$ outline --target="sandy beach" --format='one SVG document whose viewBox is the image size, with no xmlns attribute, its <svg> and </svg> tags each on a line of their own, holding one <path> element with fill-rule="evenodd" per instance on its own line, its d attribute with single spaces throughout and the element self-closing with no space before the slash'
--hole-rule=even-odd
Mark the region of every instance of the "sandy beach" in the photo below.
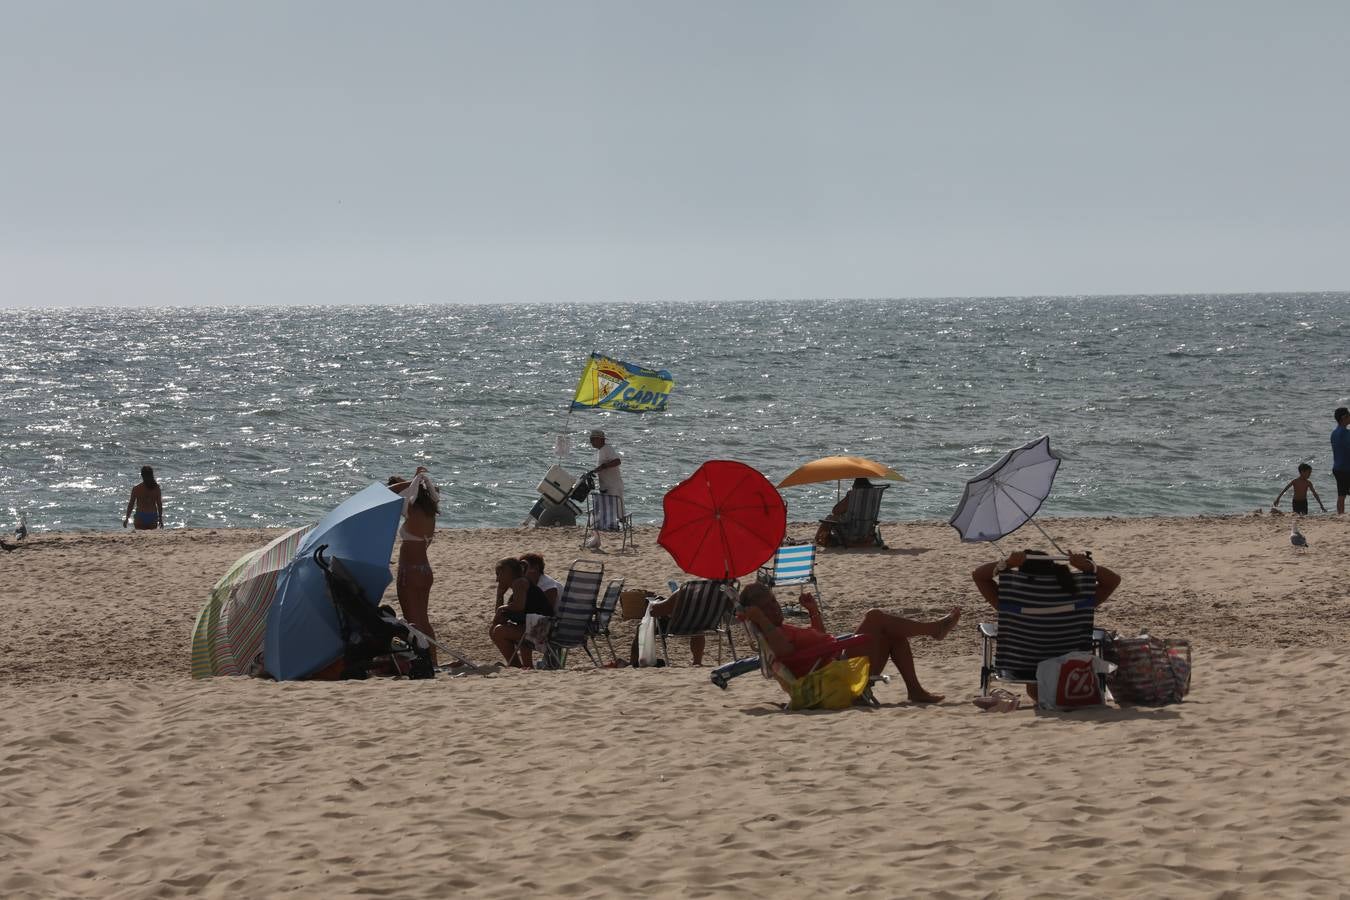
<svg viewBox="0 0 1350 900">
<path fill-rule="evenodd" d="M 0 561 L 0 813 L 0 893 L 7 897 L 450 895 L 681 896 L 1345 896 L 1344 801 L 1350 790 L 1350 697 L 1332 679 L 1350 634 L 1344 562 L 1350 549 L 1350 522 L 1320 515 L 1302 523 L 1311 550 L 1299 554 L 1288 545 L 1289 518 L 1268 516 L 1043 520 L 1064 545 L 1090 549 L 1125 580 L 1097 621 L 1108 628 L 1192 639 L 1196 654 L 1193 692 L 1183 705 L 1056 714 L 979 712 L 969 701 L 977 690 L 980 604 L 968 571 L 993 557 L 987 545 L 962 545 L 946 524 L 883 524 L 887 551 L 825 551 L 817 565 L 828 624 L 844 631 L 874 606 L 928 619 L 958 604 L 965 618 L 948 641 L 914 646 L 925 687 L 948 696 L 939 706 L 908 705 L 898 681 L 878 689 L 882 709 L 792 714 L 779 712 L 780 689 L 752 674 L 719 691 L 673 639 L 671 669 L 596 670 L 575 654 L 568 672 L 508 672 L 488 678 L 293 684 L 189 677 L 189 632 L 211 585 L 230 563 L 277 532 L 243 529 L 34 535 Z M 607 577 L 656 591 L 680 572 L 646 528 L 632 553 L 580 551 L 578 530 L 445 530 L 433 545 L 432 621 L 444 637 L 485 661 L 494 657 L 485 632 L 495 558 L 537 549 L 559 579 L 575 557 L 603 559 Z M 626 650 L 633 623 L 616 623 L 616 645 Z"/>
</svg>

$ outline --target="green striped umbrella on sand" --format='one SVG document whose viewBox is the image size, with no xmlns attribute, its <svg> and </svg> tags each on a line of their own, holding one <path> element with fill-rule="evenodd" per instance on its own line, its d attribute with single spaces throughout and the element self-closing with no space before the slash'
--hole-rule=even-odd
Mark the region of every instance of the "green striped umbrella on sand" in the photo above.
<svg viewBox="0 0 1350 900">
<path fill-rule="evenodd" d="M 219 669 L 215 651 L 218 636 L 221 630 L 221 610 L 231 590 L 248 564 L 257 557 L 261 550 L 253 550 L 240 557 L 211 589 L 210 597 L 198 615 L 193 633 L 191 663 L 192 678 L 204 678 L 223 673 Z"/>
<path fill-rule="evenodd" d="M 220 627 L 216 630 L 214 658 L 217 662 L 217 674 L 252 674 L 254 661 L 261 655 L 268 611 L 275 594 L 279 574 L 294 558 L 297 549 L 314 524 L 295 529 L 280 536 L 257 552 L 241 570 L 221 608 Z"/>
</svg>

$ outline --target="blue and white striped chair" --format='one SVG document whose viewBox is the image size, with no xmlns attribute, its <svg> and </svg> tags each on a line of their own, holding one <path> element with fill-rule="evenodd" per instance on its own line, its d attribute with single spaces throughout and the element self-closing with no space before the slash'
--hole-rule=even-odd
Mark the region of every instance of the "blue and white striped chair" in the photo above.
<svg viewBox="0 0 1350 900">
<path fill-rule="evenodd" d="M 784 545 L 777 550 L 769 563 L 757 570 L 756 581 L 770 588 L 810 585 L 819 604 L 821 600 L 821 594 L 814 570 L 817 548 L 813 543 Z"/>
<path fill-rule="evenodd" d="M 600 532 L 621 532 L 620 550 L 632 548 L 632 516 L 626 513 L 622 496 L 593 492 L 588 497 L 588 512 L 582 545 L 586 546 L 592 534 Z"/>
</svg>

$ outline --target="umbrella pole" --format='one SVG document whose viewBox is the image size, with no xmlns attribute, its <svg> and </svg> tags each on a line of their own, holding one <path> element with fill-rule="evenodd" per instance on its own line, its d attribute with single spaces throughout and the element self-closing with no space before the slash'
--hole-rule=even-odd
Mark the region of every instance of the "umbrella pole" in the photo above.
<svg viewBox="0 0 1350 900">
<path fill-rule="evenodd" d="M 1034 519 L 1028 519 L 1046 539 L 1061 555 L 1068 555 L 1054 540 Z"/>
<path fill-rule="evenodd" d="M 1034 526 L 1059 553 L 1067 555 L 1066 553 L 1054 540 L 1034 519 L 1034 514 L 1027 513 L 1025 509 L 1009 491 L 1000 484 L 996 488 L 1027 517 L 1027 521 Z"/>
</svg>

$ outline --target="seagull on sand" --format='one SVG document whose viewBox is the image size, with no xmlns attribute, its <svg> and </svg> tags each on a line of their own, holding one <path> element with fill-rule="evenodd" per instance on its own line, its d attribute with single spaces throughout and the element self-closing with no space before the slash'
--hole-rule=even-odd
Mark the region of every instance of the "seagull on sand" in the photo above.
<svg viewBox="0 0 1350 900">
<path fill-rule="evenodd" d="M 1306 538 L 1299 530 L 1296 524 L 1292 526 L 1290 536 L 1290 544 L 1297 550 L 1302 551 L 1308 547 L 1308 543 Z"/>
</svg>

